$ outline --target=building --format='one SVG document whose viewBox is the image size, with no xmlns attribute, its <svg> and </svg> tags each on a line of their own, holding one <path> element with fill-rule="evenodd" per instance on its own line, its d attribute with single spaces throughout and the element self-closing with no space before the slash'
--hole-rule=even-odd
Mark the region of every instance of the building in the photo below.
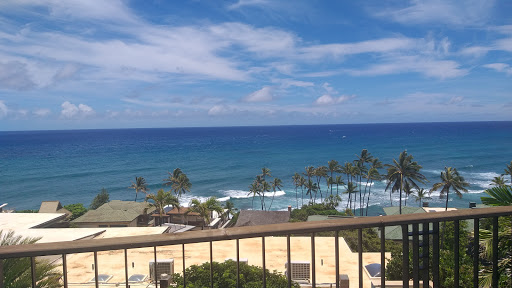
<svg viewBox="0 0 512 288">
<path fill-rule="evenodd" d="M 261 225 L 267 225 L 272 224 L 285 223 L 289 222 L 291 210 L 290 206 L 288 211 L 271 211 L 249 210 L 241 210 L 236 223 L 234 227 L 252 226 Z"/>
<path fill-rule="evenodd" d="M 104 204 L 95 210 L 88 211 L 88 212 L 71 222 L 78 228 L 111 227 L 146 227 L 150 225 L 150 214 L 155 211 L 155 207 L 146 202 L 137 202 L 129 201 L 113 200 Z"/>
<path fill-rule="evenodd" d="M 42 201 L 41 205 L 39 209 L 38 213 L 62 213 L 66 214 L 66 218 L 69 219 L 72 215 L 72 213 L 61 205 L 60 201 Z"/>
</svg>

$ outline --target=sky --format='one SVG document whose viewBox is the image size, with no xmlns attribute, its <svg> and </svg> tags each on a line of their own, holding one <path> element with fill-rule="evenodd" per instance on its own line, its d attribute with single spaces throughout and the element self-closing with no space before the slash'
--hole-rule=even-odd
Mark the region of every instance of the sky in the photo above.
<svg viewBox="0 0 512 288">
<path fill-rule="evenodd" d="M 472 0 L 315 1 L 239 0 L 224 1 L 104 0 L 1 0 L 0 5 L 0 131 L 29 130 L 166 127 L 279 125 L 467 121 L 511 121 L 512 114 L 512 1 Z"/>
</svg>

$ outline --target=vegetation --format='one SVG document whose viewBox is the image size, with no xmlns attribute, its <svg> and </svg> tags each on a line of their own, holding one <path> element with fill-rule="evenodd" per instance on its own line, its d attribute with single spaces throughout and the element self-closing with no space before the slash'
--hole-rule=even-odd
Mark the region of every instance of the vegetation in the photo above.
<svg viewBox="0 0 512 288">
<path fill-rule="evenodd" d="M 171 186 L 171 189 L 177 196 L 179 198 L 185 193 L 190 191 L 192 185 L 188 177 L 180 168 L 175 168 L 172 173 L 168 172 L 169 175 L 168 178 L 164 179 L 164 185 L 169 186 Z"/>
<path fill-rule="evenodd" d="M 104 188 L 102 188 L 101 192 L 95 196 L 89 207 L 90 210 L 94 210 L 98 208 L 104 204 L 109 202 L 109 195 L 108 191 Z"/>
<path fill-rule="evenodd" d="M 259 197 L 261 206 L 261 210 L 270 210 L 273 203 L 276 192 L 281 189 L 282 185 L 282 180 L 276 177 L 275 177 L 269 182 L 267 182 L 267 177 L 272 178 L 271 171 L 269 168 L 264 167 L 261 169 L 262 173 L 257 175 L 249 187 L 249 191 L 248 195 L 252 197 L 252 206 L 254 209 L 254 200 L 257 195 Z M 265 194 L 271 191 L 272 188 L 273 193 L 271 201 L 269 207 L 266 206 Z"/>
<path fill-rule="evenodd" d="M 135 200 L 134 199 L 135 203 L 137 200 L 137 196 L 139 192 L 143 192 L 145 194 L 150 190 L 147 186 L 146 181 L 144 177 L 135 177 L 135 182 L 132 182 L 132 185 L 127 188 L 129 188 L 134 189 L 136 193 Z"/>
<path fill-rule="evenodd" d="M 235 261 L 229 260 L 223 263 L 213 262 L 213 280 L 215 288 L 236 287 L 237 281 L 237 265 Z M 210 287 L 210 263 L 207 262 L 200 265 L 193 265 L 185 270 L 186 276 L 186 287 L 197 288 Z M 256 266 L 241 264 L 240 267 L 240 287 L 253 288 L 263 287 L 263 269 Z M 288 287 L 286 276 L 275 271 L 271 272 L 267 270 L 266 273 L 266 281 L 267 287 L 280 288 Z M 173 281 L 177 284 L 177 288 L 183 288 L 183 276 L 180 274 L 173 274 Z M 296 288 L 301 287 L 296 283 L 292 282 L 292 287 Z"/>
<path fill-rule="evenodd" d="M 31 262 L 30 258 L 13 258 L 11 259 L 3 259 L 3 266 L 4 288 L 22 288 L 31 287 L 32 283 L 31 272 Z M 52 264 L 47 260 L 36 258 L 36 288 L 51 288 L 62 287 L 59 280 L 62 276 L 61 272 L 56 269 L 59 266 Z M 25 238 L 15 235 L 13 231 L 4 232 L 0 229 L 0 246 L 4 246 L 28 244 L 32 244 L 38 241 L 38 238 Z"/>
<path fill-rule="evenodd" d="M 451 167 L 445 167 L 445 171 L 442 171 L 440 177 L 442 182 L 434 183 L 431 192 L 435 191 L 441 188 L 440 197 L 442 200 L 446 196 L 446 203 L 445 210 L 447 210 L 448 206 L 449 195 L 450 189 L 454 189 L 453 190 L 459 198 L 462 198 L 462 194 L 461 191 L 465 192 L 469 191 L 465 187 L 469 187 L 469 183 L 466 182 L 464 178 L 460 175 L 456 169 Z"/>
<path fill-rule="evenodd" d="M 154 203 L 150 203 L 150 205 L 156 207 L 157 210 L 159 214 L 160 223 L 160 227 L 163 223 L 163 215 L 166 213 L 164 208 L 169 205 L 173 206 L 174 207 L 180 208 L 180 204 L 178 198 L 174 196 L 169 192 L 164 192 L 164 190 L 163 189 L 159 189 L 156 195 L 154 194 L 147 194 L 146 199 L 146 200 L 150 200 Z"/>
<path fill-rule="evenodd" d="M 387 180 L 389 181 L 386 187 L 387 191 L 391 186 L 390 194 L 392 192 L 399 191 L 400 195 L 400 201 L 399 206 L 400 214 L 402 214 L 402 193 L 404 189 L 404 185 L 406 184 L 415 189 L 419 189 L 417 182 L 421 183 L 425 183 L 427 181 L 425 176 L 419 172 L 421 170 L 422 166 L 415 161 L 413 161 L 413 156 L 408 154 L 404 151 L 400 153 L 398 161 L 393 158 L 393 164 L 387 164 L 384 166 L 388 167 L 387 174 Z"/>
<path fill-rule="evenodd" d="M 81 216 L 87 212 L 87 210 L 83 205 L 82 203 L 74 203 L 76 204 L 72 204 L 66 205 L 63 207 L 72 213 L 72 215 L 69 220 L 73 220 Z"/>
<path fill-rule="evenodd" d="M 219 202 L 215 197 L 209 197 L 205 202 L 201 202 L 197 199 L 192 199 L 190 204 L 189 209 L 185 214 L 192 212 L 198 213 L 203 220 L 202 225 L 202 229 L 204 229 L 204 225 L 211 222 L 211 216 L 213 211 L 217 212 L 220 215 L 222 215 L 223 211 L 222 207 Z"/>
<path fill-rule="evenodd" d="M 500 217 L 498 227 L 498 257 L 499 287 L 512 287 L 512 217 Z M 492 273 L 492 266 L 490 265 L 492 257 L 492 231 L 483 229 L 480 229 L 480 236 L 481 256 L 483 259 L 483 268 L 480 275 L 480 287 L 491 287 Z M 484 192 L 490 197 L 481 197 L 482 203 L 492 206 L 508 206 L 512 205 L 512 186 L 498 186 L 487 190 Z"/>
</svg>

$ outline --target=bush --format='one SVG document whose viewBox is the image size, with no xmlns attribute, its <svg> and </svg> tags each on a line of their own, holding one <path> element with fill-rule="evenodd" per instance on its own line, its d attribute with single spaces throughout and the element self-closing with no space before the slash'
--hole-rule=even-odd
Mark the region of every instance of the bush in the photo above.
<svg viewBox="0 0 512 288">
<path fill-rule="evenodd" d="M 78 203 L 74 204 L 70 204 L 63 207 L 72 213 L 72 215 L 70 219 L 69 219 L 70 221 L 75 219 L 81 216 L 87 212 L 87 210 L 83 205 L 82 203 Z"/>
<path fill-rule="evenodd" d="M 109 202 L 109 195 L 108 191 L 104 188 L 102 188 L 101 192 L 95 196 L 95 197 L 89 207 L 90 210 L 94 210 L 98 208 L 104 204 Z"/>
<path fill-rule="evenodd" d="M 213 262 L 213 280 L 215 288 L 221 288 L 236 287 L 237 277 L 237 265 L 235 261 L 229 260 L 223 263 Z M 187 287 L 196 288 L 210 287 L 210 263 L 208 262 L 199 265 L 193 265 L 186 269 L 186 283 Z M 263 269 L 259 267 L 240 263 L 240 287 L 251 288 L 257 288 L 262 287 L 262 281 Z M 287 287 L 287 279 L 285 275 L 281 274 L 276 271 L 270 272 L 267 270 L 266 275 L 267 287 L 279 288 L 282 287 Z M 177 284 L 177 288 L 183 288 L 183 278 L 181 274 L 173 274 L 173 281 Z M 296 283 L 292 283 L 292 287 L 300 288 L 300 286 Z"/>
</svg>

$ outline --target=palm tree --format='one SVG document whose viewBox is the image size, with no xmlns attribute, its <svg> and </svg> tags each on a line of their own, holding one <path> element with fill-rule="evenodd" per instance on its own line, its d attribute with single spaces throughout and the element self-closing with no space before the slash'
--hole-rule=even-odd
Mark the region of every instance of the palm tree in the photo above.
<svg viewBox="0 0 512 288">
<path fill-rule="evenodd" d="M 367 216 L 368 212 L 369 202 L 371 192 L 371 188 L 374 180 L 376 181 L 381 180 L 381 176 L 379 172 L 378 171 L 377 166 L 372 166 L 368 171 L 367 175 L 364 177 L 367 178 L 367 182 L 365 186 L 365 194 L 363 195 L 366 195 L 366 190 L 368 187 L 368 194 L 366 202 L 366 211 L 365 215 Z"/>
<path fill-rule="evenodd" d="M 361 154 L 356 156 L 358 159 L 354 162 L 355 164 L 358 168 L 357 173 L 358 171 L 359 183 L 359 192 L 360 212 L 360 216 L 364 215 L 363 214 L 363 209 L 362 211 L 364 204 L 364 196 L 361 195 L 362 191 L 362 180 L 363 176 L 367 173 L 367 169 L 365 165 L 367 163 L 371 163 L 372 159 L 373 161 L 373 156 L 369 153 L 367 149 L 362 149 Z M 366 193 L 366 188 L 365 191 Z"/>
<path fill-rule="evenodd" d="M 459 198 L 462 198 L 462 192 L 467 192 L 466 187 L 469 187 L 469 183 L 467 183 L 463 177 L 459 174 L 456 168 L 449 167 L 445 167 L 445 171 L 442 171 L 440 177 L 442 182 L 435 183 L 430 191 L 431 193 L 441 188 L 440 195 L 441 200 L 446 195 L 446 204 L 445 211 L 448 207 L 449 193 L 451 188 L 453 188 Z"/>
<path fill-rule="evenodd" d="M 258 184 L 257 180 L 254 180 L 249 187 L 249 191 L 248 196 L 252 195 L 252 209 L 254 209 L 254 199 L 256 195 L 259 195 L 260 191 L 259 182 Z"/>
<path fill-rule="evenodd" d="M 388 183 L 386 187 L 386 192 L 391 186 L 390 196 L 392 192 L 399 191 L 400 195 L 400 200 L 399 207 L 400 215 L 402 212 L 402 193 L 404 186 L 405 182 L 408 182 L 410 186 L 414 188 L 419 189 L 419 188 L 416 182 L 424 183 L 427 181 L 426 177 L 419 172 L 422 167 L 416 161 L 412 161 L 414 156 L 408 155 L 406 151 L 402 151 L 399 156 L 399 160 L 393 159 L 393 164 L 387 164 L 384 166 L 388 167 L 387 174 Z"/>
<path fill-rule="evenodd" d="M 298 201 L 298 189 L 301 177 L 299 173 L 295 173 L 292 177 L 293 183 L 295 186 L 296 195 L 296 199 L 297 209 L 299 208 Z"/>
<path fill-rule="evenodd" d="M 272 177 L 271 175 L 271 171 L 269 168 L 263 167 L 261 170 L 262 172 L 257 178 L 260 183 L 261 183 L 262 193 L 260 194 L 262 205 L 262 210 L 265 210 L 266 206 L 265 199 L 265 192 L 269 192 L 270 191 L 270 187 L 267 182 L 266 179 L 267 175 L 268 177 Z"/>
<path fill-rule="evenodd" d="M 316 176 L 316 183 L 320 193 L 321 202 L 322 200 L 322 193 L 320 183 L 321 179 L 326 177 L 327 175 L 328 170 L 326 166 L 320 166 L 315 169 L 314 170 L 314 174 L 312 175 Z M 316 202 L 316 198 L 315 196 L 315 200 Z"/>
<path fill-rule="evenodd" d="M 334 178 L 333 172 L 334 173 L 340 173 L 341 169 L 341 167 L 338 162 L 339 161 L 333 160 L 329 161 L 328 162 L 328 169 L 330 173 L 330 176 L 333 180 Z M 331 196 L 332 194 L 332 185 L 331 186 Z M 330 184 L 335 184 L 336 183 L 332 183 Z"/>
<path fill-rule="evenodd" d="M 422 201 L 424 200 L 428 200 L 432 199 L 430 196 L 430 192 L 427 190 L 423 188 L 419 188 L 421 189 L 416 189 L 416 195 L 414 195 L 416 202 L 420 202 L 419 203 L 420 208 L 422 205 Z"/>
<path fill-rule="evenodd" d="M 304 197 L 304 189 L 306 186 L 306 180 L 302 175 L 299 180 L 299 187 L 301 187 L 301 203 L 302 207 L 304 205 L 303 201 Z"/>
<path fill-rule="evenodd" d="M 182 173 L 176 180 L 176 182 L 172 184 L 171 188 L 174 193 L 179 197 L 180 197 L 187 192 L 191 192 L 190 191 L 192 184 L 191 184 L 189 179 L 186 174 Z"/>
<path fill-rule="evenodd" d="M 228 201 L 225 202 L 224 205 L 223 209 L 225 210 L 225 214 L 227 215 L 228 220 L 230 219 L 230 215 L 234 215 L 238 209 L 236 207 L 235 209 L 234 203 L 228 200 Z"/>
<path fill-rule="evenodd" d="M 179 211 L 180 206 L 179 199 L 175 196 L 174 196 L 169 192 L 164 192 L 164 190 L 163 189 L 159 189 L 156 195 L 154 194 L 148 194 L 146 197 L 147 200 L 151 200 L 154 202 L 153 203 L 149 205 L 156 207 L 158 211 L 160 220 L 160 227 L 163 223 L 163 216 L 166 212 L 165 211 L 165 207 L 171 204 L 172 208 L 177 207 Z"/>
<path fill-rule="evenodd" d="M 305 180 L 305 188 L 307 189 L 306 194 L 310 196 L 310 199 L 309 204 L 314 203 L 313 197 L 312 194 L 315 193 L 315 194 L 316 195 L 318 189 L 318 187 L 316 183 L 314 183 L 310 178 L 309 180 Z M 316 198 L 316 196 L 315 196 L 315 200 Z"/>
<path fill-rule="evenodd" d="M 170 172 L 167 173 L 169 174 L 168 178 L 164 179 L 164 185 L 167 186 L 171 186 L 178 181 L 179 176 L 184 173 L 182 171 L 180 168 L 175 168 L 172 173 Z"/>
<path fill-rule="evenodd" d="M 188 211 L 184 214 L 188 214 L 192 212 L 198 213 L 203 220 L 202 226 L 202 230 L 204 229 L 204 225 L 211 222 L 211 216 L 213 211 L 217 212 L 219 215 L 222 214 L 222 207 L 219 202 L 215 197 L 209 197 L 206 201 L 202 203 L 197 199 L 192 199 L 190 203 Z"/>
<path fill-rule="evenodd" d="M 273 190 L 273 194 L 272 198 L 271 203 L 268 210 L 270 210 L 275 196 L 276 190 L 281 189 L 282 184 L 282 180 L 276 177 L 270 183 L 271 186 Z"/>
<path fill-rule="evenodd" d="M 494 180 L 491 180 L 491 186 L 507 186 L 507 182 L 508 182 L 505 178 L 504 180 L 504 176 L 497 176 L 492 179 Z"/>
<path fill-rule="evenodd" d="M 512 261 L 510 261 L 510 252 L 512 249 L 510 239 L 512 239 L 512 225 L 510 221 L 500 221 L 498 228 L 498 274 L 501 275 L 500 280 L 499 287 L 510 287 L 512 281 L 510 276 L 512 269 Z M 481 197 L 482 204 L 493 206 L 512 206 L 512 186 L 498 186 L 484 191 L 489 197 Z M 481 254 L 485 257 L 488 262 L 491 262 L 493 253 L 492 243 L 493 235 L 492 231 L 481 229 L 480 232 L 480 246 L 483 250 Z M 481 269 L 480 283 L 481 287 L 491 287 L 492 272 L 492 269 Z"/>
<path fill-rule="evenodd" d="M 342 177 L 343 176 L 339 175 L 335 177 L 334 184 L 336 184 L 337 190 L 336 189 L 337 195 L 338 197 L 339 195 L 339 185 L 343 185 L 345 184 L 342 179 Z"/>
<path fill-rule="evenodd" d="M 3 287 L 14 288 L 23 288 L 32 286 L 31 267 L 31 259 L 27 257 L 25 258 L 19 258 L 3 259 Z M 36 263 L 35 267 L 36 283 L 36 288 L 53 288 L 62 287 L 60 280 L 62 274 L 58 268 L 59 266 L 52 263 L 45 259 L 41 259 L 39 257 L 35 258 Z M 19 235 L 15 235 L 14 231 L 4 232 L 0 229 L 0 246 L 22 245 L 35 243 L 41 238 L 26 238 Z"/>
<path fill-rule="evenodd" d="M 147 188 L 146 179 L 145 181 L 144 177 L 136 177 L 135 179 L 136 181 L 131 183 L 133 184 L 127 188 L 129 188 L 134 189 L 136 193 L 135 201 L 136 203 L 138 193 L 141 192 L 145 193 L 145 194 L 151 189 Z"/>
<path fill-rule="evenodd" d="M 347 203 L 347 208 L 350 208 L 352 211 L 352 206 L 351 199 L 350 195 L 358 192 L 357 187 L 353 182 L 348 182 L 346 190 L 342 193 L 344 194 L 348 194 L 350 196 L 348 197 L 349 201 Z M 354 202 L 354 210 L 355 208 L 355 200 Z"/>
<path fill-rule="evenodd" d="M 510 182 L 511 181 L 512 184 L 512 162 L 511 160 L 510 164 L 507 165 L 507 169 L 506 167 L 504 171 L 505 173 L 502 175 L 509 175 L 511 178 Z"/>
<path fill-rule="evenodd" d="M 511 206 L 512 204 L 512 187 L 510 186 L 501 186 L 497 187 L 494 187 L 490 189 L 488 189 L 484 191 L 490 197 L 481 197 L 481 200 L 483 204 L 491 206 Z"/>
</svg>

